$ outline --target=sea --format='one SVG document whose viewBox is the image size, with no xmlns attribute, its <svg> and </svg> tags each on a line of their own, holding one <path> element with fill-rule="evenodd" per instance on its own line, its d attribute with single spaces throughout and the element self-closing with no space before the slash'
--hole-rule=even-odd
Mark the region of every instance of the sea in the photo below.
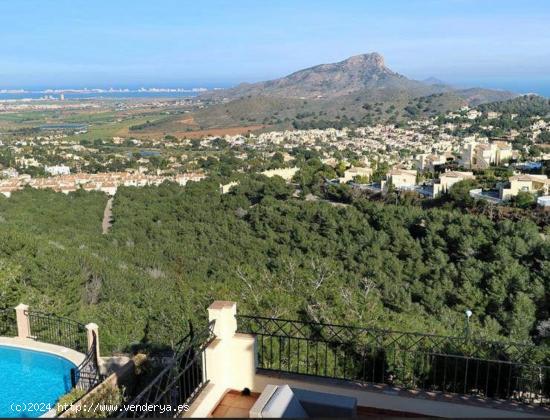
<svg viewBox="0 0 550 420">
<path fill-rule="evenodd" d="M 113 100 L 166 98 L 179 99 L 195 97 L 204 91 L 192 91 L 190 90 L 182 91 L 103 91 L 99 92 L 90 90 L 86 92 L 82 91 L 76 92 L 63 92 L 64 100 L 94 100 L 109 99 Z M 48 100 L 59 100 L 62 92 L 34 91 L 26 91 L 20 92 L 8 91 L 0 92 L 0 101 L 5 100 L 37 100 L 41 99 Z"/>
<path fill-rule="evenodd" d="M 500 90 L 505 90 L 520 94 L 536 94 L 550 99 L 550 79 L 539 80 L 526 78 L 527 79 L 515 80 L 508 80 L 510 79 L 502 80 L 498 79 L 492 80 L 485 79 L 479 80 L 472 80 L 462 81 L 455 84 L 456 86 L 461 88 L 476 87 Z"/>
<path fill-rule="evenodd" d="M 141 89 L 137 88 L 123 89 L 87 89 L 70 88 L 54 89 L 42 88 L 18 90 L 14 89 L 0 89 L 0 101 L 11 100 L 37 100 L 41 99 L 52 100 L 59 100 L 62 92 L 66 100 L 96 100 L 152 99 L 159 98 L 181 99 L 195 97 L 204 92 L 221 88 L 226 88 L 231 86 L 225 86 L 213 87 L 209 86 L 205 88 L 179 88 Z M 519 81 L 513 80 L 470 80 L 455 84 L 456 88 L 479 87 L 501 90 L 508 90 L 520 94 L 534 93 L 545 97 L 550 98 L 550 80 L 523 80 Z"/>
</svg>

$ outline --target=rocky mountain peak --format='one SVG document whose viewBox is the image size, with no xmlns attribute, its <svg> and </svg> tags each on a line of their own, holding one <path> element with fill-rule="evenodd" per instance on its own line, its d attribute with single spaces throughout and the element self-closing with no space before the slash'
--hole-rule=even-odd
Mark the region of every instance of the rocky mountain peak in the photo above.
<svg viewBox="0 0 550 420">
<path fill-rule="evenodd" d="M 371 53 L 363 54 L 353 56 L 341 62 L 350 66 L 365 66 L 381 68 L 385 68 L 384 58 L 382 55 L 376 52 Z"/>
</svg>

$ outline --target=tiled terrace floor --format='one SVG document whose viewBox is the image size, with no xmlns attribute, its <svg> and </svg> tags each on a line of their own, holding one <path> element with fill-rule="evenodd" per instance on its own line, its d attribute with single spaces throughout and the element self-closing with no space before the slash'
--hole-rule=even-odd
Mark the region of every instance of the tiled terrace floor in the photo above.
<svg viewBox="0 0 550 420">
<path fill-rule="evenodd" d="M 253 393 L 249 396 L 241 395 L 241 391 L 231 390 L 225 394 L 221 401 L 212 413 L 211 417 L 218 418 L 248 418 L 250 409 L 258 398 L 260 394 L 258 393 Z"/>
<path fill-rule="evenodd" d="M 250 410 L 260 395 L 259 393 L 253 393 L 248 396 L 242 395 L 240 391 L 230 390 L 224 396 L 218 405 L 211 414 L 211 417 L 216 418 L 248 418 Z M 369 418 L 385 416 L 396 417 L 419 417 L 419 416 L 411 413 L 407 413 L 389 410 L 384 410 L 366 407 L 358 407 L 358 418 Z"/>
</svg>

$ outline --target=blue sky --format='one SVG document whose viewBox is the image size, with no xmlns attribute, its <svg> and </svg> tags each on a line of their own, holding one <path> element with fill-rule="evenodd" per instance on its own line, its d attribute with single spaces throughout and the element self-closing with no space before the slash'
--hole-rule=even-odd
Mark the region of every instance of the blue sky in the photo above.
<svg viewBox="0 0 550 420">
<path fill-rule="evenodd" d="M 384 55 L 389 67 L 409 77 L 420 79 L 432 76 L 457 84 L 501 87 L 523 92 L 550 89 L 550 1 L 544 0 L 277 0 L 204 0 L 198 1 L 176 0 L 0 0 L 0 88 L 44 86 L 58 87 L 129 86 L 168 86 L 229 85 L 244 81 L 256 81 L 282 76 L 295 70 L 320 63 L 337 61 L 358 53 L 377 51 Z"/>
</svg>

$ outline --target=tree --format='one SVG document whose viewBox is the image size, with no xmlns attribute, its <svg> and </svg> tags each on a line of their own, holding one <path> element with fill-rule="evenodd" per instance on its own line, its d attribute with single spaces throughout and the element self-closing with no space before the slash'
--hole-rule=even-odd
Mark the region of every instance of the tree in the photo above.
<svg viewBox="0 0 550 420">
<path fill-rule="evenodd" d="M 536 307 L 530 297 L 521 291 L 514 296 L 512 306 L 513 304 L 513 309 L 510 315 L 509 325 L 510 335 L 515 341 L 525 341 L 529 339 L 529 334 L 536 320 Z"/>
<path fill-rule="evenodd" d="M 0 258 L 0 310 L 15 307 L 19 302 L 24 292 L 24 288 L 20 281 L 21 272 L 21 268 L 6 259 Z"/>
<path fill-rule="evenodd" d="M 128 350 L 130 343 L 139 343 L 145 336 L 148 346 L 166 346 L 185 333 L 185 319 L 198 325 L 206 320 L 205 308 L 215 299 L 236 300 L 243 313 L 449 335 L 463 335 L 465 309 L 473 310 L 472 329 L 480 336 L 496 340 L 529 339 L 541 322 L 549 319 L 550 247 L 534 223 L 524 220 L 492 221 L 483 216 L 442 208 L 425 209 L 407 202 L 396 205 L 348 196 L 348 186 L 330 188 L 331 198 L 348 200 L 348 206 L 336 206 L 323 200 L 303 200 L 292 198 L 293 187 L 280 178 L 238 174 L 239 185 L 226 195 L 219 192 L 220 178 L 188 183 L 185 187 L 172 183 L 145 187 L 120 187 L 113 201 L 114 224 L 108 235 L 101 235 L 101 222 L 107 198 L 104 194 L 81 191 L 67 195 L 44 190 L 23 190 L 6 199 L 0 196 L 0 301 L 9 300 L 8 308 L 22 299 L 36 309 L 70 316 L 84 322 L 96 321 L 101 327 L 104 352 Z M 298 179 L 312 186 L 333 170 L 315 159 L 303 163 Z"/>
<path fill-rule="evenodd" d="M 541 148 L 538 146 L 532 145 L 534 146 L 529 147 L 529 156 L 532 157 L 537 157 L 541 156 L 542 152 Z"/>
<path fill-rule="evenodd" d="M 528 208 L 533 206 L 536 202 L 535 196 L 531 193 L 523 191 L 520 191 L 512 200 L 515 205 L 520 208 Z"/>
<path fill-rule="evenodd" d="M 282 153 L 278 152 L 276 152 L 271 158 L 271 163 L 270 161 L 269 169 L 275 169 L 283 167 L 285 162 L 284 161 L 284 157 Z"/>
<path fill-rule="evenodd" d="M 299 183 L 303 192 L 307 193 L 311 192 L 316 193 L 320 193 L 321 188 L 325 181 L 325 179 L 331 179 L 336 178 L 337 174 L 332 167 L 325 165 L 317 158 L 313 158 L 306 161 L 294 176 L 293 181 Z"/>
<path fill-rule="evenodd" d="M 448 194 L 450 199 L 454 202 L 461 207 L 466 207 L 470 206 L 474 203 L 474 199 L 470 196 L 469 191 L 477 187 L 477 182 L 473 180 L 464 180 L 454 184 L 449 190 Z"/>
</svg>

